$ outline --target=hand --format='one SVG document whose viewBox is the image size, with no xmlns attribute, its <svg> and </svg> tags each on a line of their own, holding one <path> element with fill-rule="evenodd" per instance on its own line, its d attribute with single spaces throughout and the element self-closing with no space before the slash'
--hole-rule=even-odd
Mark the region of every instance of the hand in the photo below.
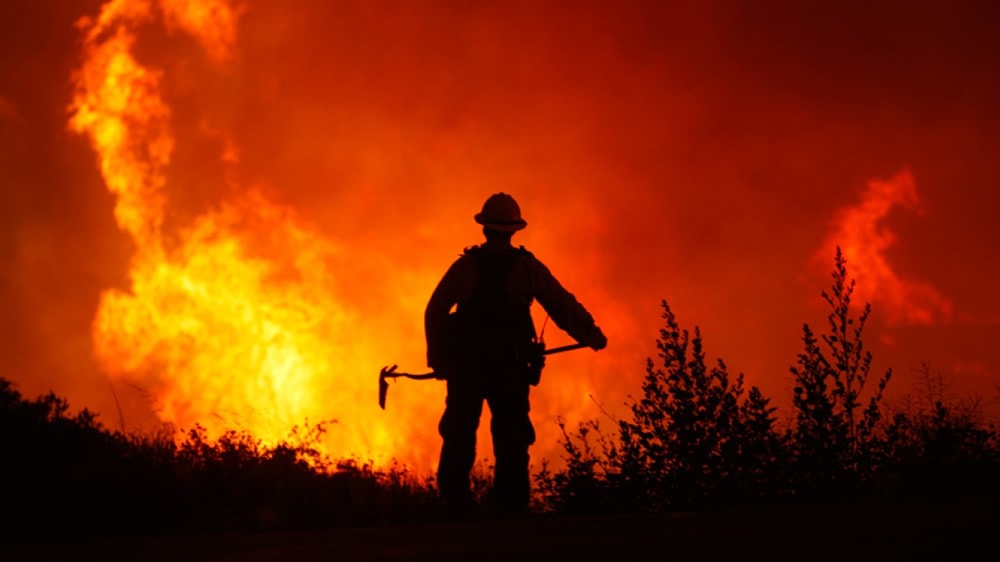
<svg viewBox="0 0 1000 562">
<path fill-rule="evenodd" d="M 604 349 L 607 345 L 607 338 L 599 327 L 594 326 L 593 330 L 587 343 L 594 351 Z"/>
<path fill-rule="evenodd" d="M 434 373 L 437 380 L 453 380 L 456 369 L 453 361 L 438 361 L 437 363 L 429 365 Z"/>
</svg>

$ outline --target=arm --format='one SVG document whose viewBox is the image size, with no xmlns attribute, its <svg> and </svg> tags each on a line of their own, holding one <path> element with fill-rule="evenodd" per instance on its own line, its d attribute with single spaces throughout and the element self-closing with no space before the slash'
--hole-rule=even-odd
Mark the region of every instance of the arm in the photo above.
<svg viewBox="0 0 1000 562">
<path fill-rule="evenodd" d="M 535 291 L 535 297 L 557 326 L 566 332 L 578 342 L 583 343 L 596 350 L 603 349 L 607 344 L 607 339 L 601 330 L 596 324 L 593 317 L 571 292 L 565 289 L 544 264 L 532 257 L 531 262 L 531 275 Z"/>
<path fill-rule="evenodd" d="M 468 292 L 474 281 L 475 270 L 469 267 L 468 261 L 460 258 L 447 271 L 434 290 L 426 307 L 424 320 L 427 349 L 427 365 L 436 371 L 445 371 L 454 359 L 454 336 L 452 326 L 451 310 Z"/>
</svg>

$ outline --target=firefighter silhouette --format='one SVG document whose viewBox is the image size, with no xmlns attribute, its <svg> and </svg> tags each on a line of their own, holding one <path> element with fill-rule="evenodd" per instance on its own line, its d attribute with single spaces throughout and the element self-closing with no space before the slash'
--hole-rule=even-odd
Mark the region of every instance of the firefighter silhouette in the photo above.
<svg viewBox="0 0 1000 562">
<path fill-rule="evenodd" d="M 482 227 L 486 242 L 469 248 L 451 265 L 431 295 L 424 315 L 428 365 L 447 383 L 446 406 L 438 428 L 443 441 L 437 476 L 438 489 L 453 517 L 471 516 L 474 505 L 469 477 L 475 461 L 476 437 L 484 402 L 489 406 L 491 433 L 495 457 L 493 497 L 498 515 L 513 516 L 527 513 L 530 495 L 529 448 L 536 439 L 530 417 L 529 388 L 538 382 L 541 356 L 529 307 L 536 299 L 555 324 L 580 343 L 600 351 L 608 341 L 586 308 L 575 298 L 531 252 L 510 242 L 514 233 L 528 226 L 515 199 L 507 193 L 497 193 L 489 197 L 474 218 Z"/>
</svg>

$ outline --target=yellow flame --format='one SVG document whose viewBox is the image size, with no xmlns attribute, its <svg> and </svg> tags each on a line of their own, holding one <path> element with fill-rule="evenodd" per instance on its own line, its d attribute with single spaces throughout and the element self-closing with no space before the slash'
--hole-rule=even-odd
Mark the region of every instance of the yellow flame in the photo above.
<svg viewBox="0 0 1000 562">
<path fill-rule="evenodd" d="M 108 188 L 118 197 L 115 213 L 119 226 L 144 245 L 156 239 L 162 222 L 164 201 L 160 192 L 164 183 L 163 168 L 169 162 L 174 142 L 168 126 L 170 111 L 159 95 L 160 74 L 140 65 L 130 53 L 136 37 L 123 25 L 110 32 L 110 36 L 100 41 L 109 11 L 106 7 L 100 19 L 92 22 L 84 19 L 83 24 L 91 26 L 85 46 L 86 63 L 76 77 L 77 87 L 70 126 L 75 131 L 88 134 L 95 149 L 100 156 L 100 166 Z"/>
<path fill-rule="evenodd" d="M 201 44 L 210 57 L 217 61 L 229 58 L 235 45 L 237 33 L 237 20 L 240 12 L 225 1 L 188 0 L 159 0 L 168 28 L 178 28 L 194 36 Z"/>
<path fill-rule="evenodd" d="M 108 189 L 116 196 L 116 222 L 135 241 L 128 291 L 112 289 L 103 292 L 93 327 L 94 349 L 101 367 L 111 376 L 135 381 L 156 397 L 159 417 L 182 431 L 201 424 L 212 438 L 230 429 L 244 429 L 268 444 L 288 438 L 294 426 L 325 421 L 344 412 L 365 423 L 348 431 L 334 431 L 322 445 L 329 456 L 428 462 L 429 447 L 416 446 L 405 431 L 374 419 L 378 344 L 359 342 L 357 334 L 364 320 L 342 303 L 332 265 L 339 251 L 291 211 L 253 191 L 221 205 L 174 232 L 164 233 L 166 173 L 175 143 L 170 126 L 171 112 L 160 93 L 161 72 L 139 63 L 134 54 L 135 26 L 155 18 L 152 2 L 117 0 L 106 3 L 98 17 L 80 20 L 84 36 L 84 63 L 76 76 L 70 128 L 90 138 Z M 235 36 L 236 11 L 225 1 L 162 0 L 159 4 L 167 24 L 196 35 L 210 56 L 221 59 L 229 55 Z M 220 158 L 232 161 L 236 148 L 228 145 Z"/>
</svg>

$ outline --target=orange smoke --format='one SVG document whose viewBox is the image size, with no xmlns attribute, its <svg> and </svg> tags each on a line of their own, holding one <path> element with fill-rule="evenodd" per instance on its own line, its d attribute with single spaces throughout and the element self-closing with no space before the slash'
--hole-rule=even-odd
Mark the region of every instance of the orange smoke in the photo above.
<svg viewBox="0 0 1000 562">
<path fill-rule="evenodd" d="M 841 246 L 850 274 L 857 282 L 855 297 L 861 302 L 869 302 L 877 306 L 889 325 L 926 325 L 949 322 L 952 318 L 952 303 L 930 284 L 900 276 L 894 269 L 886 253 L 897 241 L 895 233 L 883 223 L 891 211 L 897 207 L 918 214 L 923 212 L 912 174 L 906 168 L 888 180 L 870 180 L 858 204 L 840 210 L 834 215 L 828 235 L 814 257 L 816 265 L 829 269 L 835 246 Z"/>
<path fill-rule="evenodd" d="M 899 325 L 948 320 L 952 305 L 935 287 L 961 298 L 944 275 L 914 281 L 893 260 L 911 255 L 887 227 L 894 209 L 915 212 L 921 207 L 910 175 L 871 183 L 859 202 L 838 212 L 829 230 L 822 228 L 832 201 L 888 159 L 918 161 L 929 188 L 956 183 L 954 170 L 994 170 L 986 158 L 994 105 L 928 122 L 955 123 L 955 138 L 987 148 L 970 152 L 917 117 L 927 109 L 908 94 L 950 84 L 927 73 L 927 41 L 898 42 L 900 53 L 868 69 L 851 64 L 873 59 L 855 40 L 801 32 L 819 18 L 782 18 L 660 2 L 631 8 L 593 3 L 572 12 L 544 3 L 427 7 L 420 3 L 383 11 L 366 2 L 247 2 L 245 14 L 230 0 L 114 0 L 80 24 L 84 54 L 75 77 L 71 127 L 91 141 L 113 203 L 120 238 L 110 231 L 105 194 L 86 195 L 86 169 L 37 203 L 74 196 L 63 220 L 49 237 L 24 236 L 22 277 L 10 301 L 20 303 L 15 341 L 45 351 L 17 360 L 41 364 L 22 376 L 31 383 L 59 377 L 57 392 L 76 385 L 73 404 L 103 402 L 102 413 L 114 412 L 106 382 L 62 375 L 91 365 L 63 343 L 91 319 L 92 296 L 103 289 L 92 325 L 96 359 L 123 398 L 152 396 L 158 417 L 180 428 L 245 429 L 269 441 L 286 437 L 292 426 L 334 419 L 323 446 L 329 455 L 388 458 L 431 469 L 436 460 L 443 384 L 402 380 L 392 385 L 385 413 L 376 405 L 377 369 L 397 362 L 402 370 L 424 371 L 422 311 L 433 286 L 457 254 L 479 237 L 472 216 L 490 192 L 514 193 L 531 226 L 514 239 L 535 253 L 593 313 L 611 340 L 607 351 L 554 355 L 532 397 L 532 417 L 539 435 L 532 457 L 559 461 L 557 415 L 572 421 L 602 415 L 594 401 L 616 416 L 639 390 L 646 356 L 654 355 L 660 298 L 667 298 L 684 325 L 703 327 L 708 349 L 783 404 L 807 299 L 827 283 L 835 244 L 845 249 L 860 301 L 873 301 L 879 318 Z M 971 254 L 977 237 L 940 226 L 970 207 L 937 205 L 926 231 L 949 234 L 933 239 Z M 52 271 L 65 273 L 79 311 L 73 325 L 52 296 Z M 820 278 L 797 291 L 789 284 L 815 250 Z M 828 44 L 847 45 L 839 65 L 799 63 L 829 54 Z M 4 92 L 18 114 L 30 115 L 29 95 Z M 898 84 L 883 79 L 899 62 L 911 80 Z M 569 342 L 550 322 L 546 336 L 552 346 Z M 31 171 L 23 173 L 24 193 L 38 194 Z M 905 31 L 894 11 L 883 33 Z M 71 245 L 55 243 L 58 235 L 84 231 Z M 878 109 L 905 107 L 904 121 Z M 958 50 L 942 61 L 976 61 Z M 485 416 L 479 458 L 488 456 Z M 10 213 L 13 220 L 33 209 L 26 202 Z M 686 22 L 671 33 L 662 33 L 664 22 Z M 919 22 L 939 22 L 936 13 L 921 12 Z M 101 254 L 89 260 L 76 257 L 93 247 Z M 816 83 L 835 96 L 812 96 Z M 18 232 L 39 233 L 28 220 Z M 974 211 L 993 207 L 981 196 Z M 899 156 L 891 146 L 911 146 Z"/>
<path fill-rule="evenodd" d="M 176 145 L 171 126 L 171 110 L 160 91 L 163 71 L 143 65 L 136 57 L 137 27 L 157 18 L 152 2 L 115 0 L 104 5 L 99 17 L 79 22 L 84 34 L 84 63 L 77 76 L 70 128 L 87 136 L 96 152 L 107 188 L 116 196 L 116 222 L 135 242 L 127 290 L 104 290 L 93 326 L 94 351 L 103 370 L 112 377 L 129 381 L 154 395 L 159 418 L 184 431 L 200 424 L 213 436 L 230 429 L 243 429 L 269 444 L 289 437 L 294 427 L 337 419 L 343 423 L 330 429 L 321 447 L 329 456 L 428 462 L 433 442 L 422 448 L 401 420 L 421 418 L 420 411 L 437 405 L 436 401 L 417 402 L 398 417 L 376 417 L 376 374 L 388 351 L 364 337 L 365 321 L 340 294 L 345 290 L 336 277 L 352 275 L 351 265 L 335 243 L 322 237 L 292 211 L 249 189 L 180 227 L 168 229 L 167 171 Z M 171 1 L 159 2 L 166 25 L 193 35 L 212 59 L 221 62 L 230 54 L 238 14 L 227 1 Z M 417 317 L 422 303 L 408 297 L 427 281 L 415 275 L 414 283 L 403 283 L 395 307 Z M 381 331 L 388 341 L 416 341 L 389 327 Z M 219 158 L 232 163 L 234 151 L 228 147 Z M 393 349 L 404 355 L 415 346 L 411 343 Z M 421 430 L 424 440 L 434 436 Z"/>
<path fill-rule="evenodd" d="M 11 117 L 16 115 L 16 112 L 12 103 L 0 95 L 0 117 Z"/>
</svg>

